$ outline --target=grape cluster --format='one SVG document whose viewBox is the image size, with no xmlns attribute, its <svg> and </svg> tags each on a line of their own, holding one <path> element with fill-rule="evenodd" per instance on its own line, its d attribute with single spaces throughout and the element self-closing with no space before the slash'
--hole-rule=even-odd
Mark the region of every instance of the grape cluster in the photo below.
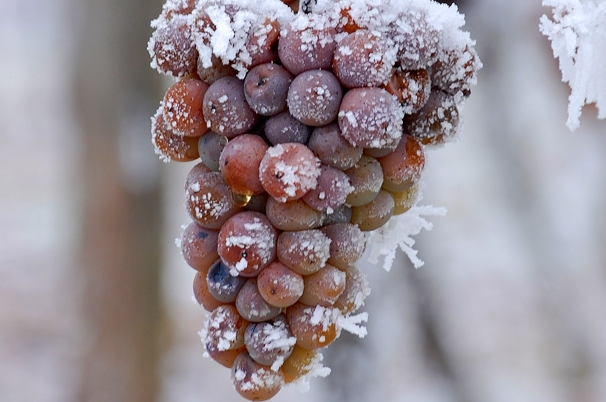
<svg viewBox="0 0 606 402">
<path fill-rule="evenodd" d="M 208 356 L 230 369 L 236 390 L 250 400 L 268 400 L 286 384 L 311 374 L 321 363 L 320 349 L 332 344 L 369 293 L 365 277 L 356 263 L 366 248 L 366 233 L 381 228 L 392 216 L 405 213 L 417 202 L 427 147 L 443 143 L 453 138 L 459 125 L 459 106 L 469 94 L 480 64 L 471 41 L 459 28 L 456 11 L 428 0 L 394 2 L 377 0 L 308 1 L 304 11 L 296 13 L 282 0 L 168 0 L 152 25 L 155 30 L 148 45 L 154 68 L 177 79 L 166 93 L 152 121 L 152 142 L 163 161 L 198 161 L 185 179 L 185 204 L 192 221 L 179 239 L 184 260 L 197 271 L 193 284 L 195 299 L 210 313 L 201 334 Z"/>
</svg>

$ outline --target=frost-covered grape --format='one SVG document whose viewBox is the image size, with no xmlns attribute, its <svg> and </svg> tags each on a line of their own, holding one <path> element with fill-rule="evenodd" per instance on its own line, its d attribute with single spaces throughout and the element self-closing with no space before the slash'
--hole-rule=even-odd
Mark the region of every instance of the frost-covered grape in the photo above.
<svg viewBox="0 0 606 402">
<path fill-rule="evenodd" d="M 318 361 L 321 356 L 316 350 L 311 350 L 303 348 L 296 343 L 291 353 L 282 366 L 282 370 L 284 374 L 284 380 L 286 384 L 290 383 L 300 378 L 316 368 Z"/>
<path fill-rule="evenodd" d="M 287 69 L 294 75 L 298 75 L 305 71 L 316 69 L 330 70 L 331 65 L 336 45 L 335 38 L 335 31 L 330 22 L 324 15 L 313 14 L 307 14 L 299 15 L 283 28 L 278 46 L 278 52 L 280 60 Z"/>
<path fill-rule="evenodd" d="M 320 162 L 311 151 L 305 145 L 298 143 L 284 143 L 269 148 L 262 160 L 259 169 L 259 177 L 263 187 L 272 197 L 281 202 L 299 199 L 311 189 L 315 188 L 317 184 L 317 179 L 320 174 Z"/>
<path fill-rule="evenodd" d="M 339 314 L 339 310 L 320 306 L 308 306 L 301 303 L 298 303 L 286 309 L 286 315 L 290 329 L 296 340 L 296 344 L 306 349 L 317 349 L 327 346 L 337 338 L 338 332 L 336 324 Z"/>
<path fill-rule="evenodd" d="M 211 130 L 227 137 L 231 138 L 244 133 L 252 129 L 257 122 L 258 118 L 257 114 L 252 110 L 246 101 L 244 93 L 244 83 L 235 77 L 228 76 L 219 79 L 210 86 L 204 95 L 203 106 L 204 117 L 205 117 Z"/>
<path fill-rule="evenodd" d="M 392 71 L 392 74 L 385 88 L 388 92 L 397 97 L 403 107 L 405 113 L 410 114 L 416 112 L 426 103 L 431 91 L 431 81 L 427 69 L 411 70 L 404 70 L 397 68 Z"/>
<path fill-rule="evenodd" d="M 163 115 L 165 124 L 174 132 L 181 135 L 197 137 L 204 133 L 208 130 L 203 111 L 202 103 L 209 86 L 204 82 L 194 78 L 185 78 L 173 84 L 167 91 L 163 99 Z"/>
<path fill-rule="evenodd" d="M 197 272 L 194 278 L 193 283 L 193 292 L 195 300 L 207 311 L 213 311 L 218 307 L 224 304 L 216 299 L 212 295 L 209 290 L 206 277 L 207 275 L 208 268 L 204 271 Z"/>
<path fill-rule="evenodd" d="M 315 128 L 309 140 L 308 146 L 320 160 L 324 164 L 343 170 L 353 167 L 360 159 L 363 152 L 363 148 L 354 146 L 341 135 L 341 131 L 337 123 L 333 122 L 325 126 Z"/>
<path fill-rule="evenodd" d="M 456 102 L 453 97 L 441 91 L 437 90 L 432 92 L 426 104 L 417 112 L 411 115 L 407 115 L 404 120 L 404 130 L 408 134 L 419 141 L 422 145 L 433 145 L 440 144 L 452 139 L 457 133 L 459 122 L 459 114 Z"/>
<path fill-rule="evenodd" d="M 430 21 L 430 15 L 421 10 L 411 7 L 406 13 L 402 13 L 392 26 L 392 30 L 391 35 L 396 42 L 400 44 L 402 50 L 399 54 L 399 61 L 402 68 L 409 70 L 425 68 L 431 65 L 436 61 L 440 44 L 440 34 L 438 30 Z"/>
<path fill-rule="evenodd" d="M 307 205 L 303 200 L 296 200 L 284 202 L 280 202 L 269 196 L 266 206 L 266 213 L 267 217 L 274 227 L 280 230 L 289 231 L 296 231 L 316 228 L 322 225 L 323 221 L 323 216 L 322 212 L 316 210 Z"/>
<path fill-rule="evenodd" d="M 269 142 L 273 145 L 284 143 L 295 142 L 305 144 L 308 142 L 312 131 L 312 127 L 302 123 L 291 115 L 288 111 L 285 111 L 269 118 L 265 123 L 265 135 Z"/>
<path fill-rule="evenodd" d="M 272 366 L 275 364 L 281 366 L 285 359 L 289 357 L 293 350 L 296 340 L 291 333 L 285 316 L 282 314 L 270 321 L 258 323 L 251 323 L 247 328 L 245 334 L 245 343 L 247 351 L 253 360 L 263 365 Z"/>
<path fill-rule="evenodd" d="M 346 276 L 344 272 L 331 265 L 327 265 L 315 273 L 304 277 L 305 288 L 303 294 L 300 299 L 301 303 L 311 306 L 319 305 L 326 307 L 332 306 L 344 291 L 346 284 Z"/>
<path fill-rule="evenodd" d="M 209 355 L 215 360 L 228 368 L 232 366 L 237 355 L 245 349 L 244 336 L 248 322 L 242 318 L 235 307 L 231 305 L 222 305 L 213 310 L 207 317 L 201 334 L 202 340 Z"/>
<path fill-rule="evenodd" d="M 184 162 L 193 161 L 199 157 L 197 144 L 198 140 L 196 137 L 183 136 L 172 131 L 166 124 L 162 112 L 162 105 L 152 119 L 152 142 L 154 146 L 155 153 L 160 156 L 160 159 L 166 162 L 173 161 Z"/>
<path fill-rule="evenodd" d="M 292 75 L 284 68 L 277 64 L 271 63 L 265 63 L 255 67 L 248 72 L 244 81 L 244 89 L 245 97 L 250 107 L 257 113 L 264 116 L 272 116 L 285 110 L 287 105 L 286 100 L 289 86 L 292 80 Z"/>
<path fill-rule="evenodd" d="M 307 125 L 316 127 L 325 125 L 333 121 L 337 116 L 343 95 L 343 91 L 338 80 L 331 72 L 323 70 L 310 70 L 297 75 L 293 80 L 288 90 L 287 102 L 290 113 L 298 120 Z"/>
<path fill-rule="evenodd" d="M 338 121 L 342 134 L 351 144 L 367 148 L 380 148 L 390 144 L 399 139 L 402 134 L 402 120 L 404 116 L 404 111 L 396 98 L 384 89 L 380 88 L 355 88 L 348 91 L 343 97 L 338 115 Z"/>
<path fill-rule="evenodd" d="M 184 189 L 187 190 L 191 184 L 203 178 L 204 174 L 211 172 L 211 171 L 205 164 L 200 162 L 195 165 L 188 173 L 185 180 Z"/>
<path fill-rule="evenodd" d="M 265 366 L 258 363 L 246 352 L 243 352 L 235 360 L 231 372 L 232 381 L 237 392 L 243 397 L 252 401 L 264 401 L 270 399 L 278 393 L 284 383 L 284 376 L 281 370 L 274 371 L 269 366 Z"/>
<path fill-rule="evenodd" d="M 220 58 L 213 55 L 211 58 L 211 63 L 210 67 L 205 67 L 200 57 L 198 58 L 197 65 L 197 73 L 201 80 L 210 85 L 220 79 L 225 77 L 236 76 L 237 72 L 234 68 L 229 65 L 225 65 Z"/>
<path fill-rule="evenodd" d="M 351 206 L 359 206 L 367 204 L 375 198 L 380 191 L 383 181 L 383 172 L 380 163 L 374 158 L 363 155 L 355 166 L 345 171 L 350 180 L 353 189 L 346 198 L 346 203 Z"/>
<path fill-rule="evenodd" d="M 355 224 L 363 231 L 371 231 L 377 229 L 385 224 L 390 219 L 393 214 L 395 203 L 391 194 L 385 190 L 381 190 L 375 199 L 373 199 L 370 203 L 352 208 L 352 214 L 351 223 Z"/>
<path fill-rule="evenodd" d="M 248 53 L 251 61 L 246 63 L 249 68 L 257 66 L 264 63 L 269 63 L 278 59 L 278 54 L 277 47 L 280 34 L 280 26 L 277 20 L 270 18 L 266 18 L 263 23 L 253 30 L 246 43 L 245 48 Z"/>
<path fill-rule="evenodd" d="M 392 197 L 393 195 L 395 205 L 393 215 L 398 215 L 406 212 L 415 205 L 419 198 L 420 194 L 420 184 L 421 183 L 417 182 L 406 190 L 402 192 L 392 192 Z"/>
<path fill-rule="evenodd" d="M 382 168 L 384 179 L 383 184 L 383 188 L 392 192 L 400 192 L 404 191 L 420 180 L 425 163 L 425 155 L 423 150 L 418 141 L 408 135 L 404 135 L 396 149 L 391 153 L 377 160 Z"/>
<path fill-rule="evenodd" d="M 207 275 L 207 283 L 209 291 L 217 300 L 223 303 L 230 303 L 234 302 L 239 291 L 246 280 L 243 276 L 234 276 L 230 274 L 229 269 L 219 258 L 209 269 Z"/>
<path fill-rule="evenodd" d="M 393 66 L 396 60 L 396 53 L 394 48 L 390 47 L 383 36 L 379 36 L 367 29 L 359 29 L 340 40 L 335 51 L 333 63 L 333 70 L 335 75 L 344 87 L 351 88 L 373 86 L 379 86 L 387 81 Z"/>
<path fill-rule="evenodd" d="M 170 19 L 164 19 L 156 28 L 152 35 L 148 45 L 148 50 L 152 59 L 152 67 L 163 73 L 171 75 L 175 77 L 182 77 L 195 73 L 197 64 L 198 53 L 197 49 L 194 45 L 194 40 L 189 29 L 187 17 L 182 15 L 176 15 Z"/>
<path fill-rule="evenodd" d="M 259 291 L 262 296 L 269 304 L 279 307 L 287 307 L 297 302 L 303 293 L 304 287 L 303 277 L 299 274 L 278 261 L 274 261 L 261 271 L 257 278 L 257 284 Z"/>
<path fill-rule="evenodd" d="M 182 255 L 187 264 L 193 268 L 200 271 L 206 271 L 210 265 L 219 258 L 217 250 L 218 231 L 204 228 L 192 221 L 184 230 L 179 241 Z"/>
<path fill-rule="evenodd" d="M 321 228 L 321 231 L 331 240 L 330 245 L 330 257 L 327 262 L 332 265 L 340 269 L 346 270 L 360 258 L 365 250 L 366 242 L 366 236 L 356 225 L 349 223 L 336 223 L 338 224 L 327 225 Z"/>
<path fill-rule="evenodd" d="M 232 196 L 231 190 L 219 172 L 209 172 L 198 175 L 197 179 L 191 181 L 186 190 L 186 205 L 187 211 L 192 219 L 201 226 L 210 229 L 220 229 L 228 218 L 240 210 L 239 206 L 235 202 Z"/>
<path fill-rule="evenodd" d="M 364 155 L 372 157 L 376 159 L 376 158 L 380 158 L 385 156 L 393 152 L 397 147 L 400 141 L 400 139 L 397 140 L 383 147 L 379 148 L 365 148 L 363 152 Z"/>
<path fill-rule="evenodd" d="M 246 195 L 250 195 L 263 192 L 264 189 L 259 178 L 259 166 L 266 153 L 268 146 L 262 138 L 256 135 L 250 134 L 242 134 L 230 140 L 224 148 L 220 156 L 219 166 L 225 180 L 229 185 L 235 194 Z"/>
<path fill-rule="evenodd" d="M 471 86 L 475 84 L 477 71 L 480 66 L 478 56 L 474 49 L 467 45 L 463 50 L 455 49 L 444 49 L 440 52 L 437 60 L 431 68 L 431 80 L 433 86 L 453 96 L 457 99 L 471 95 Z"/>
<path fill-rule="evenodd" d="M 363 306 L 366 297 L 370 294 L 370 289 L 365 274 L 360 269 L 355 266 L 351 266 L 346 270 L 344 271 L 346 278 L 346 284 L 343 292 L 336 301 L 333 306 L 341 311 L 342 314 L 346 315 L 354 312 Z"/>
<path fill-rule="evenodd" d="M 281 262 L 295 271 L 302 275 L 309 275 L 315 273 L 324 267 L 330 256 L 330 245 L 331 241 L 321 230 L 302 230 L 300 231 L 288 231 L 280 234 L 277 241 L 277 257 Z"/>
<path fill-rule="evenodd" d="M 222 151 L 228 141 L 227 137 L 218 134 L 212 131 L 210 131 L 198 138 L 197 147 L 201 161 L 206 166 L 213 171 L 219 171 L 219 159 Z"/>
<path fill-rule="evenodd" d="M 218 239 L 218 253 L 222 260 L 229 268 L 232 275 L 241 275 L 246 277 L 255 276 L 275 258 L 276 250 L 277 231 L 271 224 L 265 215 L 251 211 L 242 211 L 229 218 L 220 229 Z"/>
<path fill-rule="evenodd" d="M 269 320 L 274 318 L 280 314 L 282 310 L 280 307 L 274 306 L 266 302 L 259 292 L 257 282 L 257 278 L 249 278 L 242 287 L 236 298 L 236 307 L 240 315 L 250 322 L 260 322 Z"/>
<path fill-rule="evenodd" d="M 303 200 L 311 207 L 320 211 L 326 211 L 331 212 L 344 204 L 348 196 L 354 189 L 347 174 L 340 170 L 326 165 L 322 165 L 320 175 L 317 180 L 317 186 L 313 189 L 303 196 Z"/>
</svg>

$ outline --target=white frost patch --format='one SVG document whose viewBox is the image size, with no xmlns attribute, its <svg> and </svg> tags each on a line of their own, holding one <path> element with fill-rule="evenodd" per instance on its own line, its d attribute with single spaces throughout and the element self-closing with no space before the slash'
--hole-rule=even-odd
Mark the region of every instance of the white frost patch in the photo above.
<svg viewBox="0 0 606 402">
<path fill-rule="evenodd" d="M 554 56 L 559 59 L 559 66 L 562 73 L 562 80 L 570 85 L 571 91 L 569 101 L 567 126 L 572 131 L 579 127 L 579 121 L 582 111 L 582 107 L 586 104 L 595 103 L 598 109 L 598 117 L 602 119 L 606 118 L 606 2 L 597 0 L 543 0 L 542 5 L 553 7 L 553 20 L 544 14 L 540 21 L 540 31 L 550 39 Z"/>
<path fill-rule="evenodd" d="M 415 205 L 408 211 L 400 215 L 394 216 L 382 227 L 370 233 L 367 244 L 370 251 L 369 260 L 373 263 L 379 263 L 379 257 L 384 257 L 383 263 L 383 267 L 386 271 L 390 271 L 395 258 L 396 250 L 399 248 L 406 253 L 416 269 L 425 264 L 417 255 L 418 251 L 413 248 L 415 241 L 412 237 L 420 233 L 421 229 L 431 230 L 434 225 L 423 217 L 426 216 L 444 216 L 447 212 L 445 208 L 441 207 Z"/>
</svg>

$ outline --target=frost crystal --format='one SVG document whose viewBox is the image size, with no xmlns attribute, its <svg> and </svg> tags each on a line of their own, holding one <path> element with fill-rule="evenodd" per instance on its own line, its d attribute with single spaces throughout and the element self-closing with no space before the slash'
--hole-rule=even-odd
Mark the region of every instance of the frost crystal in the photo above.
<svg viewBox="0 0 606 402">
<path fill-rule="evenodd" d="M 405 252 L 413 264 L 416 269 L 425 264 L 421 259 L 417 257 L 417 251 L 413 248 L 415 241 L 412 237 L 419 233 L 422 229 L 430 230 L 434 225 L 422 216 L 444 216 L 446 213 L 446 209 L 442 207 L 426 206 L 418 206 L 416 205 L 405 213 L 397 216 L 393 216 L 384 226 L 372 232 L 369 237 L 368 244 L 370 247 L 370 262 L 374 263 L 378 263 L 380 256 L 384 257 L 383 264 L 383 269 L 390 271 L 395 258 L 395 254 L 398 247 Z"/>
<path fill-rule="evenodd" d="M 569 84 L 571 91 L 569 101 L 567 126 L 573 131 L 579 127 L 582 108 L 585 104 L 595 103 L 598 109 L 600 119 L 606 118 L 606 3 L 602 0 L 543 0 L 543 5 L 553 7 L 553 20 L 543 14 L 540 21 L 541 32 L 550 39 L 554 56 L 558 58 L 563 81 Z"/>
</svg>

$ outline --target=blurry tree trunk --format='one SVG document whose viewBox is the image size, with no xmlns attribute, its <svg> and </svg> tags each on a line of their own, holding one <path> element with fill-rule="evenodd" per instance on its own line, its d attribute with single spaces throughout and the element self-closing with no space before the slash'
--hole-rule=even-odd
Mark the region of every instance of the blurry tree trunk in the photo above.
<svg viewBox="0 0 606 402">
<path fill-rule="evenodd" d="M 157 177 L 145 185 L 133 186 L 125 180 L 123 152 L 134 164 L 142 162 L 125 147 L 125 137 L 135 124 L 145 151 L 154 157 L 149 138 L 149 117 L 153 111 L 151 104 L 159 98 L 159 78 L 149 67 L 146 43 L 150 33 L 149 22 L 160 10 L 160 1 L 132 0 L 87 0 L 78 4 L 83 7 L 75 81 L 76 110 L 82 133 L 81 185 L 83 189 L 80 248 L 82 273 L 85 280 L 83 292 L 83 313 L 85 329 L 85 349 L 83 357 L 79 401 L 146 402 L 155 400 L 159 382 L 157 376 L 159 320 L 159 288 L 160 192 Z M 137 112 L 148 117 L 136 123 Z"/>
</svg>

